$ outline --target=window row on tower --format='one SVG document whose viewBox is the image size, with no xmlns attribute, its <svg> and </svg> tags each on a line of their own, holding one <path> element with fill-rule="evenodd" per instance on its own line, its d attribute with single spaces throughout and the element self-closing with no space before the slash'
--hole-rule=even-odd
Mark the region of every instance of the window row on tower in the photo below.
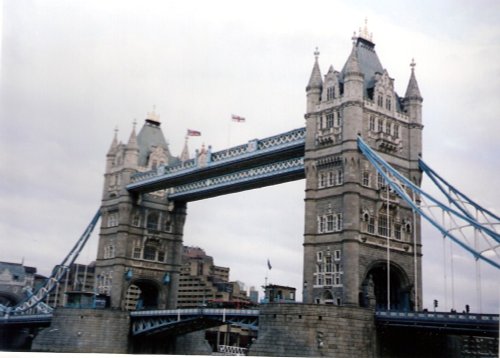
<svg viewBox="0 0 500 358">
<path fill-rule="evenodd" d="M 329 187 L 338 186 L 342 185 L 344 180 L 344 174 L 343 169 L 332 169 L 328 170 L 323 170 L 319 172 L 318 177 L 318 188 L 320 189 Z"/>
<path fill-rule="evenodd" d="M 369 119 L 369 130 L 374 133 L 383 133 L 391 136 L 395 138 L 400 138 L 400 128 L 399 124 L 394 121 L 389 120 L 388 118 L 378 117 L 372 114 Z"/>
<path fill-rule="evenodd" d="M 142 239 L 135 239 L 132 254 L 132 259 L 140 259 L 150 261 L 162 262 L 166 262 L 167 258 L 167 249 L 165 241 L 154 237 Z"/>
<path fill-rule="evenodd" d="M 332 254 L 329 249 L 325 251 L 320 251 L 316 252 L 317 263 L 316 264 L 316 269 L 314 273 L 314 287 L 320 287 L 327 286 L 338 287 L 342 286 L 343 268 L 341 262 L 341 250 L 334 250 Z"/>
<path fill-rule="evenodd" d="M 343 217 L 342 213 L 330 213 L 323 215 L 318 215 L 317 219 L 318 227 L 318 234 L 326 233 L 339 232 L 343 230 Z"/>
<path fill-rule="evenodd" d="M 410 220 L 406 219 L 402 220 L 398 217 L 393 216 L 384 211 L 380 211 L 377 216 L 371 215 L 366 212 L 362 214 L 361 231 L 369 234 L 386 238 L 390 238 L 402 241 L 412 241 L 412 225 Z"/>
<path fill-rule="evenodd" d="M 318 129 L 322 130 L 334 128 L 341 128 L 342 126 L 342 115 L 340 110 L 334 110 L 336 111 L 327 112 L 319 116 Z"/>
<path fill-rule="evenodd" d="M 145 228 L 150 231 L 159 231 L 172 232 L 173 224 L 171 215 L 165 212 L 155 211 L 148 211 L 145 215 L 140 211 L 137 210 L 133 212 L 131 220 L 131 225 L 135 227 L 141 227 Z M 119 214 L 118 210 L 107 212 L 106 223 L 106 227 L 115 227 L 119 225 Z"/>
</svg>

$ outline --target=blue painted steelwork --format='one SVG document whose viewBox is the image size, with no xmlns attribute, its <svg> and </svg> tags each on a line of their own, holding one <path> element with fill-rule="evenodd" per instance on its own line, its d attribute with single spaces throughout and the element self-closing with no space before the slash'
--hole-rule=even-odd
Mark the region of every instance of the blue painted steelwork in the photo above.
<svg viewBox="0 0 500 358">
<path fill-rule="evenodd" d="M 0 317 L 0 325 L 21 325 L 40 326 L 49 325 L 53 317 L 52 313 L 46 313 L 44 314 L 36 314 L 32 315 L 28 314 L 20 315 L 4 316 Z"/>
<path fill-rule="evenodd" d="M 44 314 L 48 314 L 52 312 L 52 308 L 42 302 L 56 286 L 64 276 L 69 268 L 75 261 L 78 256 L 87 242 L 100 217 L 100 210 L 98 210 L 82 235 L 61 263 L 54 268 L 50 277 L 46 280 L 44 284 L 33 293 L 27 290 L 28 295 L 26 299 L 15 306 L 7 307 L 0 305 L 0 314 L 6 315 L 6 317 L 15 315 L 40 313 Z"/>
<path fill-rule="evenodd" d="M 178 186 L 173 188 L 168 196 L 170 200 L 192 201 L 206 198 L 217 195 L 226 194 L 249 189 L 255 187 L 261 187 L 278 183 L 282 183 L 287 181 L 301 179 L 305 177 L 304 168 L 304 159 L 302 157 L 290 159 L 248 169 L 241 170 L 236 172 Z"/>
<path fill-rule="evenodd" d="M 149 192 L 157 190 L 171 188 L 225 175 L 254 167 L 265 166 L 290 159 L 303 158 L 305 149 L 305 128 L 299 128 L 291 131 L 267 138 L 251 140 L 247 144 L 241 145 L 224 150 L 212 153 L 210 148 L 206 154 L 206 161 L 198 163 L 196 159 L 192 159 L 175 166 L 161 166 L 157 170 L 134 174 L 131 179 L 131 183 L 126 188 L 131 192 Z"/>
<path fill-rule="evenodd" d="M 454 209 L 442 203 L 421 189 L 415 184 L 405 177 L 391 166 L 368 146 L 359 136 L 358 139 L 358 147 L 365 156 L 374 166 L 393 190 L 412 207 L 412 209 L 438 229 L 444 236 L 449 238 L 465 250 L 473 255 L 475 259 L 480 259 L 499 269 L 500 269 L 500 260 L 497 262 L 483 254 L 484 250 L 480 252 L 454 234 L 452 230 L 461 229 L 463 226 L 447 229 L 430 215 L 420 207 L 419 200 L 424 197 L 432 202 L 434 206 L 439 208 L 443 211 L 455 218 L 465 222 L 465 226 L 469 226 L 487 234 L 496 242 L 500 242 L 500 236 L 490 228 L 483 225 L 462 212 Z M 498 246 L 494 245 L 490 245 L 490 249 L 498 256 L 497 250 Z M 407 189 L 413 194 L 413 198 L 408 194 Z"/>
<path fill-rule="evenodd" d="M 452 205 L 456 206 L 459 210 L 473 220 L 476 220 L 475 216 L 468 209 L 466 205 L 470 205 L 485 216 L 489 216 L 489 217 L 497 222 L 500 222 L 500 217 L 496 215 L 490 211 L 482 207 L 475 202 L 467 196 L 450 184 L 436 172 L 432 169 L 421 159 L 419 159 L 419 166 L 422 171 L 427 174 L 427 175 L 448 199 Z M 457 198 L 453 198 L 451 195 L 452 192 Z"/>
<path fill-rule="evenodd" d="M 456 334 L 485 334 L 493 336 L 498 336 L 499 330 L 499 315 L 493 314 L 488 314 L 433 312 L 405 312 L 380 310 L 375 312 L 375 320 L 377 325 L 387 326 L 396 328 L 401 327 L 407 328 L 424 329 L 427 331 L 435 331 L 446 332 Z"/>
<path fill-rule="evenodd" d="M 259 310 L 251 309 L 225 309 L 203 308 L 198 308 L 194 309 L 155 310 L 143 311 L 134 311 L 130 313 L 132 324 L 132 335 L 137 336 L 137 335 L 152 334 L 167 331 L 173 331 L 185 333 L 229 323 L 247 328 L 253 330 L 258 330 L 258 322 Z"/>
</svg>

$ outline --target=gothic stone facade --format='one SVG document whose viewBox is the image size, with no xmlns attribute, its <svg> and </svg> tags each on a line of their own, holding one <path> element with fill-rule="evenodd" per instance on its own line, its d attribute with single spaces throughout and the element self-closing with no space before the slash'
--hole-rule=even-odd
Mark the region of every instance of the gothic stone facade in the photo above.
<svg viewBox="0 0 500 358">
<path fill-rule="evenodd" d="M 414 73 L 414 62 L 411 66 L 411 74 L 405 97 L 399 97 L 394 89 L 394 81 L 382 66 L 375 51 L 375 46 L 367 32 L 354 39 L 352 51 L 340 73 L 331 66 L 323 78 L 318 65 L 318 51 L 307 88 L 306 139 L 305 169 L 306 175 L 304 257 L 304 302 L 372 307 L 374 306 L 407 309 L 422 305 L 420 222 L 409 207 L 386 186 L 382 178 L 357 148 L 357 139 L 359 135 L 388 162 L 418 185 L 422 179 L 418 166 L 418 158 L 421 152 L 422 117 L 421 113 L 422 101 Z M 390 284 L 389 297 L 387 290 L 387 267 L 390 267 Z M 390 266 L 386 265 L 389 245 Z"/>
<path fill-rule="evenodd" d="M 96 285 L 98 292 L 109 296 L 112 308 L 126 309 L 145 308 L 174 308 L 176 303 L 182 254 L 182 235 L 186 212 L 185 204 L 168 202 L 165 190 L 136 196 L 127 192 L 126 187 L 134 173 L 155 169 L 159 165 L 175 165 L 179 159 L 171 155 L 160 126 L 159 116 L 150 112 L 141 130 L 137 136 L 134 128 L 126 145 L 118 142 L 116 136 L 107 155 L 102 204 L 102 217 L 96 265 Z"/>
</svg>

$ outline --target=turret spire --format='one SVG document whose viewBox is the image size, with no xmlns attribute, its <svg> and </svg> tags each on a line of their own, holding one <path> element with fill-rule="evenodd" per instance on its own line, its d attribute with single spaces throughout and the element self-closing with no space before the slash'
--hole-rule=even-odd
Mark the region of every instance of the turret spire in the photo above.
<svg viewBox="0 0 500 358">
<path fill-rule="evenodd" d="M 188 142 L 188 138 L 189 138 L 186 134 L 185 140 L 184 147 L 180 156 L 180 160 L 184 162 L 190 159 L 189 157 Z"/>
<path fill-rule="evenodd" d="M 411 73 L 410 77 L 405 96 L 405 98 L 410 99 L 415 99 L 422 100 L 417 81 L 415 75 L 415 68 L 416 64 L 413 58 L 412 61 L 410 65 L 411 69 Z"/>
<path fill-rule="evenodd" d="M 314 53 L 315 59 L 315 61 L 312 72 L 310 77 L 309 82 L 306 88 L 306 92 L 312 89 L 322 89 L 322 85 L 323 85 L 321 73 L 318 62 L 319 55 L 320 53 L 317 47 L 316 48 Z"/>
<path fill-rule="evenodd" d="M 133 128 L 127 144 L 127 148 L 130 149 L 139 149 L 137 141 L 136 130 L 137 121 L 138 120 L 134 119 L 133 124 Z"/>
<path fill-rule="evenodd" d="M 109 151 L 108 149 L 108 154 L 111 154 L 115 152 L 118 146 L 118 141 L 117 137 L 118 133 L 118 127 L 116 126 L 114 130 L 114 135 Z"/>
</svg>

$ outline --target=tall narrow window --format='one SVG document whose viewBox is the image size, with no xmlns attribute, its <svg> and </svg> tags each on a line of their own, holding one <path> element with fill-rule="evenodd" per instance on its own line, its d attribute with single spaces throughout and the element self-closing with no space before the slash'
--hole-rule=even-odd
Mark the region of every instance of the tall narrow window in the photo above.
<svg viewBox="0 0 500 358">
<path fill-rule="evenodd" d="M 140 227 L 141 223 L 141 216 L 139 212 L 135 212 L 133 215 L 132 220 L 132 226 L 136 227 Z"/>
<path fill-rule="evenodd" d="M 368 221 L 368 225 L 367 229 L 369 233 L 374 234 L 375 232 L 375 219 L 372 217 L 370 217 Z"/>
<path fill-rule="evenodd" d="M 342 185 L 343 183 L 343 171 L 344 170 L 341 169 L 337 170 L 336 177 L 336 185 Z"/>
<path fill-rule="evenodd" d="M 401 240 L 401 224 L 397 223 L 395 223 L 394 226 L 394 233 L 395 239 L 400 240 Z"/>
<path fill-rule="evenodd" d="M 154 212 L 153 212 L 149 214 L 147 218 L 147 226 L 148 230 L 158 230 L 158 221 L 159 217 L 158 213 Z"/>
<path fill-rule="evenodd" d="M 380 189 L 385 185 L 385 181 L 383 177 L 380 173 L 377 173 L 377 188 Z"/>
<path fill-rule="evenodd" d="M 332 113 L 328 113 L 326 116 L 326 128 L 332 128 L 334 125 L 334 114 Z"/>
<path fill-rule="evenodd" d="M 332 214 L 328 214 L 326 218 L 327 222 L 327 226 L 326 230 L 327 232 L 331 232 L 334 231 L 334 215 Z"/>
<path fill-rule="evenodd" d="M 369 130 L 371 131 L 375 131 L 375 117 L 373 116 L 371 116 L 369 122 Z"/>
<path fill-rule="evenodd" d="M 394 128 L 393 128 L 394 130 L 393 135 L 395 138 L 399 138 L 399 126 L 398 124 L 394 124 Z"/>
<path fill-rule="evenodd" d="M 366 187 L 370 187 L 370 175 L 369 171 L 363 171 L 362 174 L 362 185 Z"/>
<path fill-rule="evenodd" d="M 386 134 L 390 135 L 391 133 L 391 127 L 392 125 L 390 121 L 388 121 L 386 122 L 386 126 L 385 130 Z"/>
<path fill-rule="evenodd" d="M 331 86 L 327 88 L 327 100 L 331 100 L 331 99 L 335 98 L 335 87 L 333 86 Z"/>
<path fill-rule="evenodd" d="M 378 132 L 383 132 L 383 127 L 384 123 L 383 119 L 379 118 L 378 121 Z"/>
<path fill-rule="evenodd" d="M 334 254 L 335 261 L 339 261 L 341 258 L 341 252 L 340 250 L 336 250 L 335 249 Z"/>
<path fill-rule="evenodd" d="M 113 227 L 118 226 L 118 212 L 113 212 L 108 214 L 107 226 L 109 227 Z"/>
<path fill-rule="evenodd" d="M 389 236 L 389 229 L 388 227 L 387 216 L 383 213 L 382 212 L 378 219 L 378 234 L 385 237 Z"/>
</svg>

